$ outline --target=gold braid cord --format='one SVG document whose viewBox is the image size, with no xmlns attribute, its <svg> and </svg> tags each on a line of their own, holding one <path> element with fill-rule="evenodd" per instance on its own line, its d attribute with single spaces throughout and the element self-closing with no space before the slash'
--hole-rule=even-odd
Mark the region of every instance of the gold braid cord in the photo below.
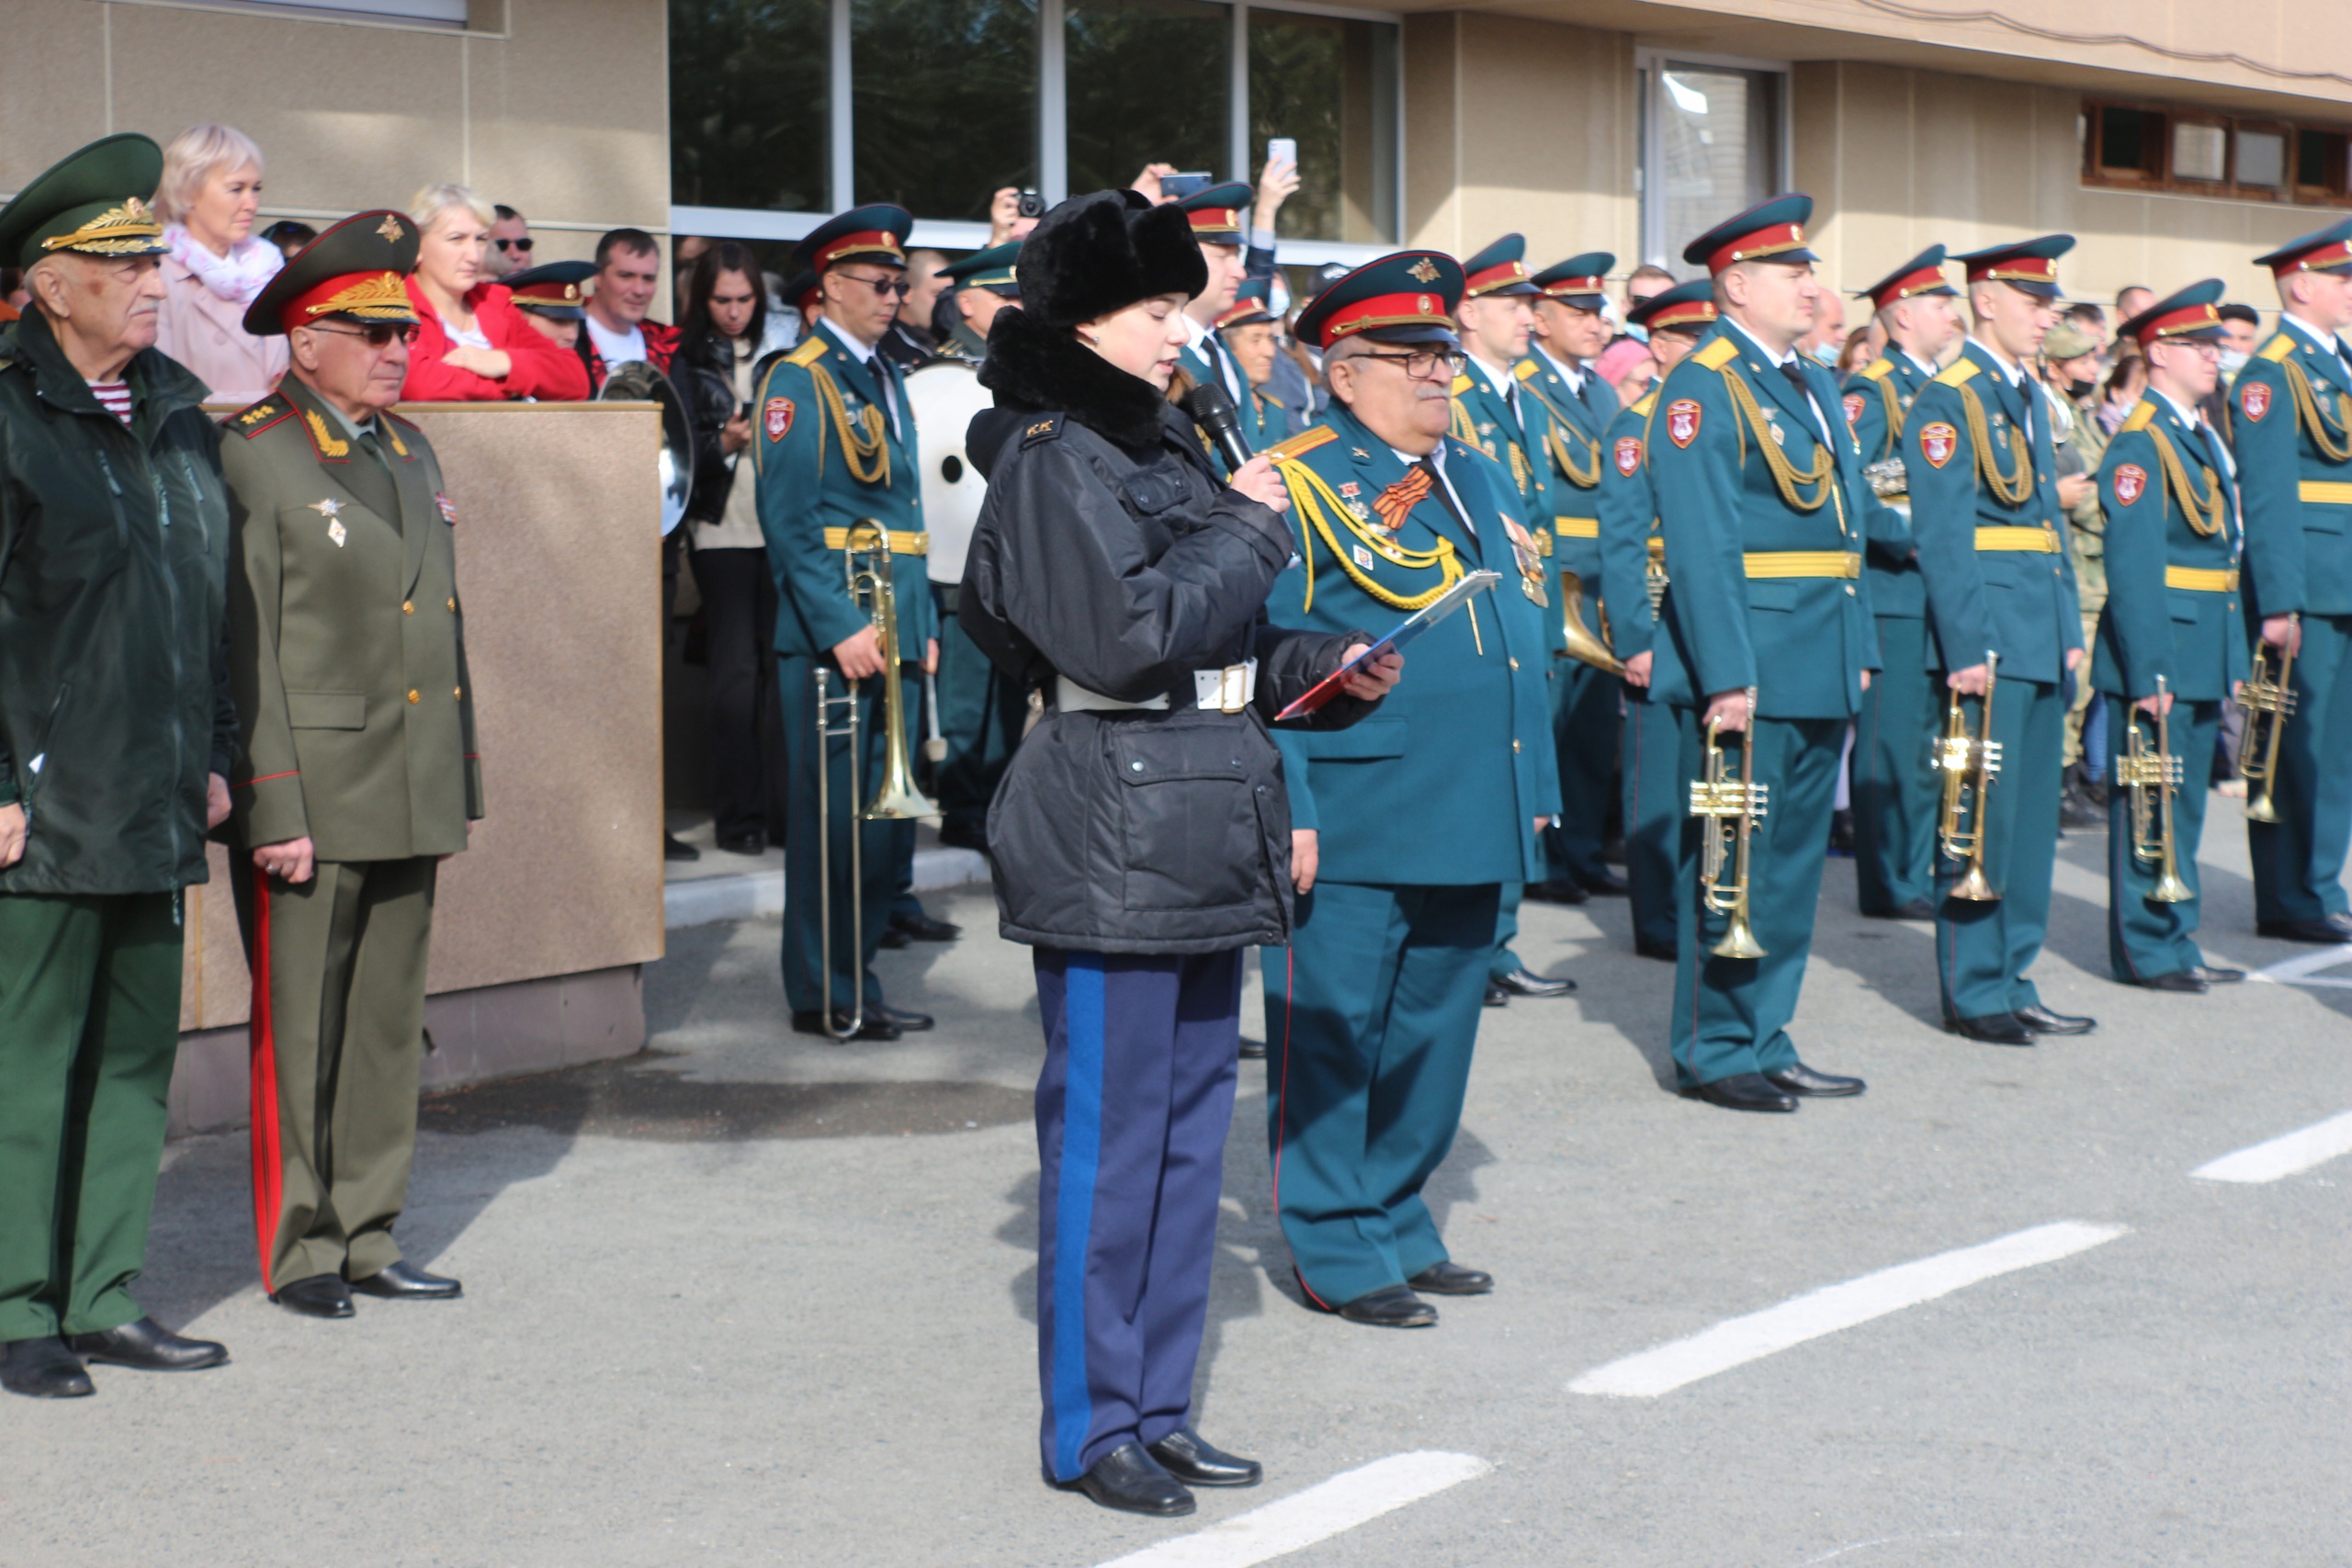
<svg viewBox="0 0 2352 1568">
<path fill-rule="evenodd" d="M 2311 437 L 2319 455 L 2329 463 L 2343 463 L 2352 459 L 2352 432 L 2344 424 L 2330 421 L 2319 407 L 2312 385 L 2301 367 L 2291 358 L 2280 361 L 2296 408 L 2299 423 Z"/>
<path fill-rule="evenodd" d="M 1589 490 L 1599 485 L 1601 470 L 1601 442 L 1587 438 L 1556 403 L 1529 380 L 1521 382 L 1551 414 L 1545 442 L 1555 463 L 1575 488 Z M 1575 432 L 1578 443 L 1587 447 L 1588 467 L 1580 470 L 1574 458 L 1564 432 Z"/>
<path fill-rule="evenodd" d="M 1981 400 L 1973 389 L 1963 385 L 1958 387 L 1973 444 L 1977 471 L 1997 500 L 2008 506 L 2023 505 L 2034 491 L 2034 474 L 2030 451 L 2023 433 L 2013 425 L 2009 430 L 2012 460 L 2010 476 L 2004 478 L 1993 451 L 1986 420 Z"/>
<path fill-rule="evenodd" d="M 2145 431 L 2153 439 L 2170 490 L 2179 498 L 2192 530 L 2200 536 L 2212 536 L 2222 531 L 2224 513 L 2224 498 L 2215 470 L 2201 463 L 2198 466 L 2205 480 L 2205 494 L 2200 498 L 2191 485 L 2185 464 L 2165 434 L 2151 425 Z"/>
<path fill-rule="evenodd" d="M 1316 568 L 1313 557 L 1313 539 L 1319 536 L 1349 579 L 1364 592 L 1385 605 L 1408 612 L 1417 611 L 1436 601 L 1464 574 L 1452 542 L 1440 536 L 1433 550 L 1409 550 L 1358 522 L 1337 493 L 1318 474 L 1298 458 L 1276 455 L 1275 461 L 1297 509 L 1308 526 L 1300 531 L 1307 583 L 1303 609 L 1311 609 Z M 1333 515 L 1340 519 L 1349 533 L 1378 555 L 1408 571 L 1438 568 L 1442 581 L 1423 593 L 1407 596 L 1384 587 L 1354 563 L 1331 525 Z"/>
<path fill-rule="evenodd" d="M 1886 443 L 1881 457 L 1896 456 L 1901 452 L 1900 442 L 1905 432 L 1905 413 L 1894 384 L 1895 377 L 1892 373 L 1875 382 L 1882 397 L 1888 425 Z"/>
<path fill-rule="evenodd" d="M 887 418 L 880 407 L 869 404 L 861 410 L 854 426 L 838 387 L 822 364 L 807 366 L 819 402 L 839 437 L 851 477 L 859 483 L 891 485 L 890 461 L 887 449 Z"/>
<path fill-rule="evenodd" d="M 1770 435 L 1769 423 L 1751 388 L 1728 364 L 1719 368 L 1737 413 L 1753 431 L 1784 502 L 1793 511 L 1810 513 L 1826 504 L 1835 489 L 1833 455 L 1826 444 L 1817 444 L 1814 460 L 1807 469 L 1799 471 Z M 1800 486 L 1814 486 L 1810 500 L 1800 494 Z M 1741 459 L 1744 466 L 1745 440 L 1743 435 Z"/>
</svg>

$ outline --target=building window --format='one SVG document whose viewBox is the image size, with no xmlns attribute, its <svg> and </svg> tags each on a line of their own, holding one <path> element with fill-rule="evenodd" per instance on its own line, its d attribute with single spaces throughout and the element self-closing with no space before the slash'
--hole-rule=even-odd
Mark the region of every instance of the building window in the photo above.
<svg viewBox="0 0 2352 1568">
<path fill-rule="evenodd" d="M 1252 8 L 1248 14 L 1250 147 L 1261 162 L 1269 140 L 1284 136 L 1296 141 L 1302 187 L 1281 209 L 1277 230 L 1285 238 L 1371 243 L 1392 241 L 1396 233 L 1397 28 L 1388 23 Z"/>
<path fill-rule="evenodd" d="M 854 198 L 860 202 L 890 201 L 926 217 L 986 222 L 994 189 L 1036 185 L 1037 10 L 1034 0 L 851 0 Z"/>
<path fill-rule="evenodd" d="M 1644 256 L 1687 277 L 1696 274 L 1679 260 L 1683 245 L 1718 222 L 1774 195 L 1782 185 L 1782 117 L 1787 75 L 1778 69 L 1681 61 L 1661 56 L 1642 61 L 1644 116 L 1640 175 Z"/>
<path fill-rule="evenodd" d="M 2347 189 L 2347 142 L 2352 141 L 2343 133 L 2301 128 L 2295 131 L 2296 172 L 2295 200 L 2307 203 L 2324 202 Z"/>
<path fill-rule="evenodd" d="M 828 206 L 828 61 L 829 7 L 827 0 L 670 0 L 672 202 L 684 206 L 785 211 L 822 209 Z"/>
<path fill-rule="evenodd" d="M 2239 199 L 2336 206 L 2352 205 L 2352 186 L 2347 186 L 2345 130 L 2222 117 L 2207 111 L 2139 105 L 2094 102 L 2086 104 L 2081 119 L 2084 183 Z"/>
<path fill-rule="evenodd" d="M 1069 0 L 1066 12 L 1069 193 L 1125 186 L 1148 163 L 1168 163 L 1183 172 L 1222 175 L 1227 164 L 1232 36 L 1231 8 L 1204 0 Z"/>
</svg>

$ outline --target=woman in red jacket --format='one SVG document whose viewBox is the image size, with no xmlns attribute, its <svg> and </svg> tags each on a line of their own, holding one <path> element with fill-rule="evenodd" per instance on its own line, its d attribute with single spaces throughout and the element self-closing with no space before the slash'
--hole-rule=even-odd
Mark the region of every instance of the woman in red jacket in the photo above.
<svg viewBox="0 0 2352 1568">
<path fill-rule="evenodd" d="M 422 320 L 402 390 L 403 400 L 583 400 L 591 393 L 585 367 L 577 355 L 564 351 L 532 328 L 512 303 L 510 290 L 482 276 L 493 210 L 465 186 L 441 183 L 419 190 L 409 209 L 421 232 L 417 265 L 406 287 Z"/>
</svg>

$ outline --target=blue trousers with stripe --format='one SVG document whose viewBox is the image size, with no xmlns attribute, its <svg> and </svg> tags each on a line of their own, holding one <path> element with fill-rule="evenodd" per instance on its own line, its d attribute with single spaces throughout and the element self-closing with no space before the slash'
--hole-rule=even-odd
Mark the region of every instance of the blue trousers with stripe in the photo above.
<svg viewBox="0 0 2352 1568">
<path fill-rule="evenodd" d="M 1209 1292 L 1224 1148 L 1235 1097 L 1242 955 L 1238 951 L 1196 955 L 1123 955 L 1039 948 L 1033 954 L 1047 1053 L 1035 1101 L 1041 1163 L 1038 1311 L 1043 1463 L 1056 1481 L 1073 1481 L 1125 1442 L 1154 1443 L 1187 1423 Z"/>
</svg>

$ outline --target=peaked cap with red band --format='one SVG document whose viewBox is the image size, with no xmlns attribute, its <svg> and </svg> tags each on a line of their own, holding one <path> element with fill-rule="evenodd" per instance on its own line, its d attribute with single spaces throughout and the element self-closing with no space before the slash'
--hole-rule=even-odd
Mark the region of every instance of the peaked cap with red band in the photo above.
<svg viewBox="0 0 2352 1568">
<path fill-rule="evenodd" d="M 1573 256 L 1535 275 L 1532 281 L 1544 297 L 1577 309 L 1598 311 L 1605 304 L 1606 276 L 1616 262 L 1612 253 L 1594 252 Z"/>
<path fill-rule="evenodd" d="M 2223 329 L 2216 307 L 2225 289 L 2223 280 L 2211 277 L 2180 290 L 2126 321 L 2119 328 L 2119 335 L 2134 338 L 2143 346 L 2162 341 L 2219 340 Z"/>
<path fill-rule="evenodd" d="M 1239 182 L 1230 182 L 1207 187 L 1176 203 L 1186 213 L 1195 238 L 1202 243 L 1238 246 L 1242 242 L 1240 212 L 1251 204 L 1254 193 L 1250 186 Z"/>
<path fill-rule="evenodd" d="M 854 259 L 865 259 L 899 267 L 906 265 L 905 250 L 914 220 L 905 209 L 890 204 L 870 204 L 832 217 L 797 243 L 790 257 L 796 269 L 804 268 L 820 273 L 839 263 Z"/>
<path fill-rule="evenodd" d="M 1652 332 L 1677 331 L 1692 333 L 1702 333 L 1718 319 L 1718 310 L 1713 299 L 1713 279 L 1703 278 L 1685 282 L 1635 303 L 1627 312 L 1629 321 Z"/>
<path fill-rule="evenodd" d="M 1943 270 L 1947 254 L 1944 245 L 1934 244 L 1878 282 L 1863 289 L 1854 297 L 1870 299 L 1875 310 L 1883 310 L 1905 299 L 1932 295 L 1954 296 L 1957 292 L 1946 280 Z"/>
<path fill-rule="evenodd" d="M 1217 317 L 1214 324 L 1219 330 L 1260 322 L 1272 322 L 1274 319 L 1271 310 L 1271 281 L 1263 278 L 1246 279 L 1238 288 L 1235 302 Z"/>
<path fill-rule="evenodd" d="M 1457 346 L 1455 313 L 1464 288 L 1462 265 L 1440 252 L 1413 251 L 1393 254 L 1349 272 L 1325 288 L 1301 312 L 1295 329 L 1300 341 L 1318 349 L 1358 336 L 1392 344 L 1429 344 L 1449 348 Z"/>
<path fill-rule="evenodd" d="M 1542 292 L 1531 276 L 1524 264 L 1525 240 L 1520 233 L 1508 233 L 1462 263 L 1465 277 L 1464 298 L 1475 299 L 1494 296 L 1535 296 Z"/>
<path fill-rule="evenodd" d="M 1682 258 L 1687 265 L 1705 266 L 1712 276 L 1742 261 L 1772 260 L 1792 263 L 1811 263 L 1820 259 L 1806 247 L 1804 226 L 1811 220 L 1814 199 L 1804 193 L 1786 193 L 1752 208 L 1715 226 L 1686 246 Z"/>
<path fill-rule="evenodd" d="M 594 262 L 577 260 L 549 263 L 511 274 L 503 280 L 516 306 L 532 310 L 543 317 L 559 320 L 577 320 L 585 318 L 585 285 L 598 269 Z"/>
<path fill-rule="evenodd" d="M 2341 271 L 2352 268 L 2352 218 L 2347 218 L 2322 230 L 2295 240 L 2267 254 L 2257 258 L 2256 265 L 2271 268 L 2277 276 L 2306 271 Z"/>
<path fill-rule="evenodd" d="M 1991 247 L 1951 258 L 1963 265 L 1969 285 L 1988 281 L 2002 281 L 2038 299 L 2055 299 L 2061 297 L 2057 280 L 2056 260 L 2073 249 L 2077 241 L 2070 234 L 2055 234 Z"/>
<path fill-rule="evenodd" d="M 337 315 L 372 322 L 414 323 L 420 319 L 406 289 L 406 279 L 416 265 L 419 230 L 406 214 L 379 209 L 359 213 L 331 226 L 288 262 L 250 304 L 242 322 L 246 332 L 256 336 L 275 335 Z"/>
</svg>

